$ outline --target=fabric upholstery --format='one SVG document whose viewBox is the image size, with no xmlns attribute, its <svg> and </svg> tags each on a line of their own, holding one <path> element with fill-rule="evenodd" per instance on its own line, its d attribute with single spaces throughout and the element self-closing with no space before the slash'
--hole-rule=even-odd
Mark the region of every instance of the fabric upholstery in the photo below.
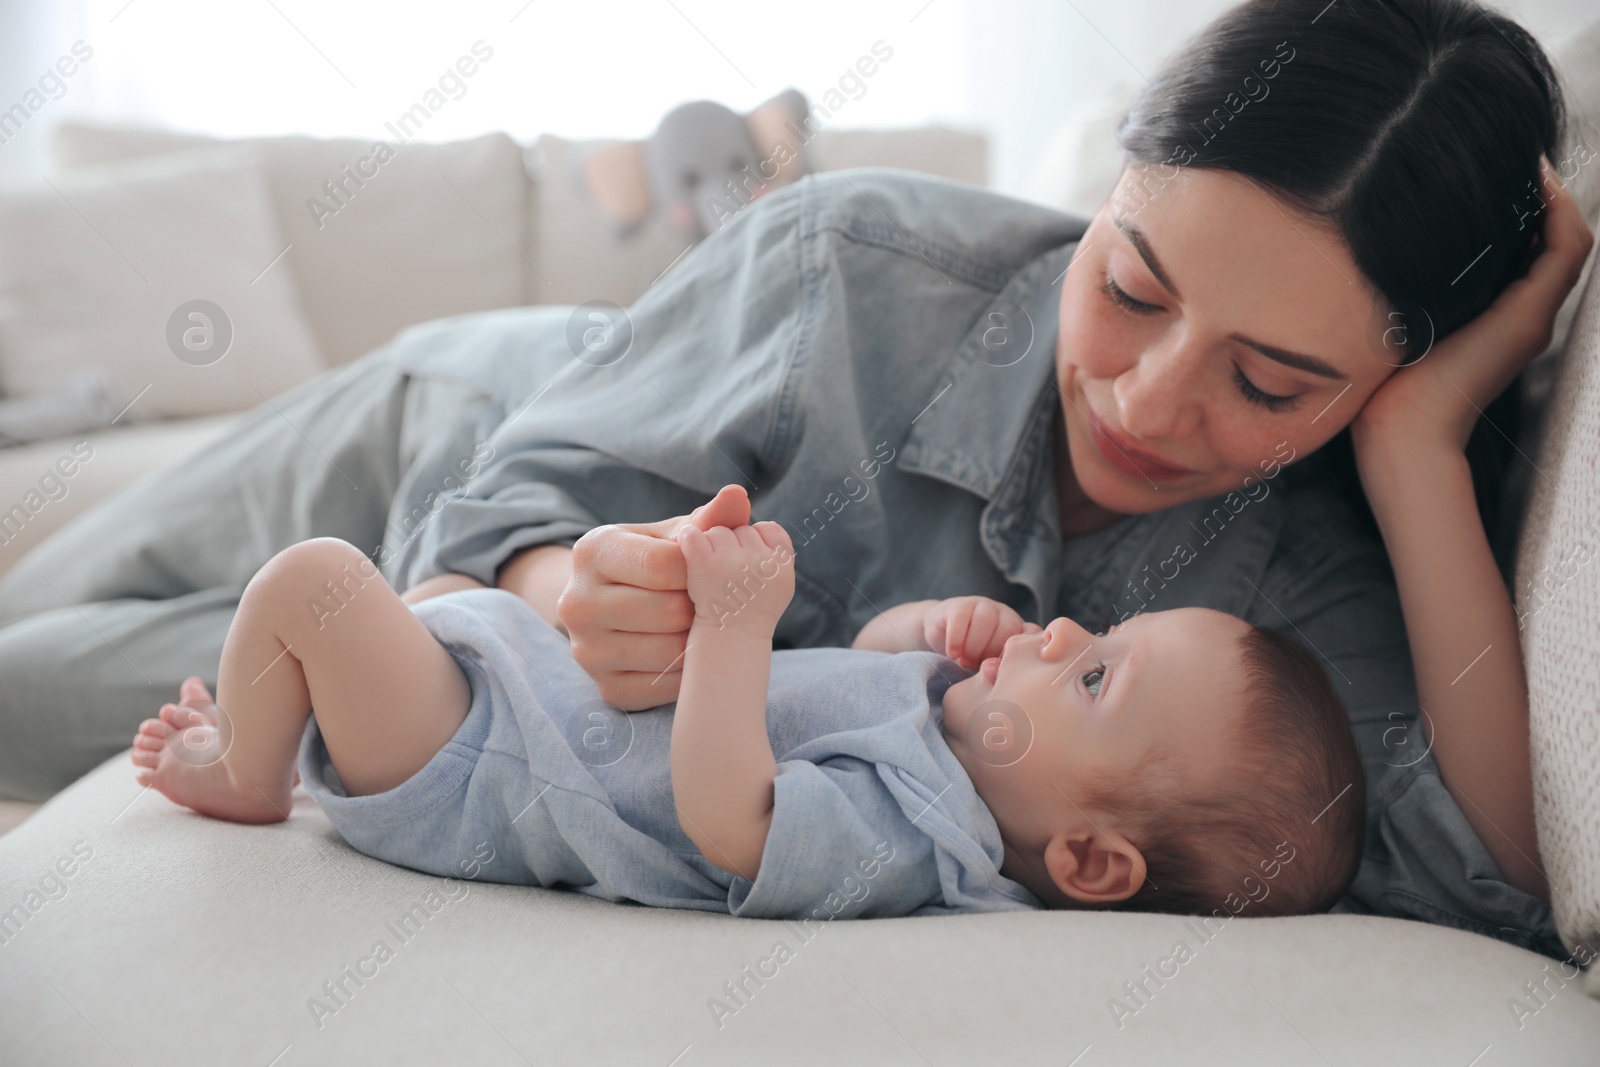
<svg viewBox="0 0 1600 1067">
<path fill-rule="evenodd" d="M 124 162 L 0 193 L 0 385 L 7 394 L 30 395 L 57 385 L 75 372 L 97 367 L 108 372 L 119 394 L 148 412 L 171 417 L 207 416 L 249 408 L 319 374 L 325 366 L 301 308 L 292 275 L 276 262 L 288 244 L 275 218 L 259 163 L 247 152 Z"/>
<path fill-rule="evenodd" d="M 242 147 L 259 153 L 289 253 L 284 258 L 328 364 L 348 363 L 385 341 L 406 325 L 459 313 L 520 304 L 527 261 L 523 247 L 526 176 L 520 147 L 502 132 L 444 144 L 401 143 L 387 162 L 375 158 L 374 141 L 291 136 L 225 141 L 197 135 L 66 122 L 57 131 L 53 147 L 57 167 L 66 171 L 119 159 L 161 154 L 203 146 Z"/>
<path fill-rule="evenodd" d="M 1600 1031 L 1600 1003 L 1583 996 L 1571 968 L 1490 939 L 1414 922 L 1351 916 L 1215 921 L 1203 940 L 1196 920 L 1170 916 L 1044 912 L 796 924 L 612 904 L 561 891 L 441 879 L 370 860 L 346 846 L 303 792 L 288 824 L 253 828 L 202 818 L 138 788 L 124 754 L 67 790 L 0 842 L 0 908 L 38 906 L 0 931 L 0 1061 L 14 1067 L 86 1063 L 241 1064 L 501 1064 L 1007 1064 L 1091 1067 L 1109 1064 L 1431 1064 L 1590 1063 Z"/>
<path fill-rule="evenodd" d="M 1600 291 L 1593 270 L 1552 389 L 1544 439 L 1534 459 L 1536 473 L 1518 555 L 1516 593 L 1530 695 L 1530 718 L 1540 856 L 1550 879 L 1556 922 L 1567 946 L 1600 949 L 1600 657 L 1600 471 Z"/>
</svg>

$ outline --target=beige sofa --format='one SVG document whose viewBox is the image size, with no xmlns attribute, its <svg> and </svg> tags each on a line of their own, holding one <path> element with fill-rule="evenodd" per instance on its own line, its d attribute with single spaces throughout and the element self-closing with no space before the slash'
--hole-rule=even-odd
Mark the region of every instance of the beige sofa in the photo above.
<svg viewBox="0 0 1600 1067">
<path fill-rule="evenodd" d="M 114 757 L 0 839 L 0 1064 L 212 1064 L 482 1063 L 689 1064 L 1340 1064 L 1592 1064 L 1600 1060 L 1600 1007 L 1577 968 L 1485 938 L 1416 922 L 1348 916 L 1228 920 L 1058 912 L 800 924 L 605 904 L 574 894 L 441 879 L 382 864 L 350 850 L 302 792 L 289 823 L 253 829 L 201 818 L 135 786 L 126 756 Z M 1581 960 L 1600 939 L 1600 680 L 1600 568 L 1574 564 L 1574 546 L 1592 546 L 1600 487 L 1594 440 L 1600 429 L 1600 285 L 1591 278 L 1568 345 L 1544 442 L 1534 457 L 1548 480 L 1534 489 L 1518 575 L 1533 701 L 1541 853 L 1553 878 L 1561 932 Z M 318 338 L 339 359 L 355 355 L 365 336 L 353 326 L 335 334 L 318 325 Z M 537 241 L 545 209 L 530 208 L 529 265 L 561 252 Z M 214 429 L 190 422 L 191 443 Z M 120 432 L 169 434 L 176 426 Z"/>
</svg>

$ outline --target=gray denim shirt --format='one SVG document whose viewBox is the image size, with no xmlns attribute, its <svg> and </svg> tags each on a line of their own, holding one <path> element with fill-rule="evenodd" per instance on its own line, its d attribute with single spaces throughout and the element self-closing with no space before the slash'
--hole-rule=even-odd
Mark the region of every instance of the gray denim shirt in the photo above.
<svg viewBox="0 0 1600 1067">
<path fill-rule="evenodd" d="M 683 515 L 734 481 L 749 489 L 755 518 L 783 522 L 796 544 L 796 594 L 776 633 L 778 647 L 846 646 L 873 615 L 904 601 L 979 593 L 1009 604 L 1039 624 L 1062 614 L 1096 631 L 1136 612 L 1197 605 L 1221 610 L 1299 639 L 1319 654 L 1349 713 L 1366 764 L 1369 826 L 1363 867 L 1339 909 L 1438 922 L 1560 955 L 1550 908 L 1507 884 L 1443 785 L 1418 727 L 1415 687 L 1398 597 L 1382 544 L 1338 493 L 1263 456 L 1263 477 L 1246 490 L 1125 519 L 1097 533 L 1062 540 L 1053 475 L 1053 422 L 1061 405 L 1054 377 L 1059 288 L 1087 221 L 986 190 L 902 171 L 860 170 L 812 175 L 748 206 L 662 277 L 607 331 L 604 309 L 527 306 L 417 325 L 394 339 L 395 356 L 412 374 L 468 380 L 501 400 L 508 412 L 481 472 L 398 545 L 394 573 L 402 587 L 447 570 L 493 583 L 498 565 L 525 546 L 571 542 L 594 526 Z"/>
</svg>

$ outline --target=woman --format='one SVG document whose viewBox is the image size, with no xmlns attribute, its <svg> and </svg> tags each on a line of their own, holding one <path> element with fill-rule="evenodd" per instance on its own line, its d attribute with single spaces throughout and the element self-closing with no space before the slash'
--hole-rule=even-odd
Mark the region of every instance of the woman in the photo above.
<svg viewBox="0 0 1600 1067">
<path fill-rule="evenodd" d="M 1361 735 L 1372 783 L 1373 850 L 1351 902 L 1551 947 L 1533 824 L 1525 689 L 1513 611 L 1481 522 L 1464 448 L 1479 416 L 1548 341 L 1553 313 L 1577 279 L 1592 237 L 1541 155 L 1556 156 L 1562 116 L 1558 87 L 1536 43 L 1515 24 L 1464 2 L 1326 3 L 1249 3 L 1218 20 L 1147 87 L 1119 131 L 1129 165 L 1068 259 L 1012 239 L 1010 284 L 995 301 L 962 301 L 938 292 L 981 283 L 997 249 L 956 219 L 939 224 L 861 179 L 792 191 L 732 227 L 632 315 L 635 335 L 664 338 L 634 360 L 641 377 L 625 383 L 591 372 L 535 429 L 425 532 L 433 564 L 517 591 L 570 633 L 575 653 L 613 704 L 637 710 L 674 697 L 689 612 L 672 526 L 598 526 L 625 501 L 664 510 L 744 478 L 757 515 L 789 526 L 809 603 L 780 633 L 799 645 L 845 640 L 871 613 L 902 600 L 977 591 L 1007 599 L 1037 622 L 1055 610 L 1099 626 L 1146 606 L 1201 602 L 1297 633 L 1325 657 Z M 1347 427 L 1360 480 L 1398 581 L 1399 612 L 1371 531 L 1316 478 L 1274 488 L 1281 467 L 1322 447 Z M 639 433 L 585 432 L 611 403 L 625 403 Z M 1031 336 L 1054 347 L 1054 378 L 1038 374 L 1016 350 Z M 969 343 L 948 359 L 921 341 L 951 327 Z M 685 301 L 719 310 L 701 331 L 681 329 Z M 1036 296 L 1061 280 L 1054 334 Z M 900 241 L 894 266 L 862 250 Z M 746 516 L 699 514 L 699 523 L 745 521 Z"/>
<path fill-rule="evenodd" d="M 1062 613 L 1096 629 L 1147 607 L 1210 606 L 1298 636 L 1322 656 L 1353 720 L 1368 768 L 1369 850 L 1348 907 L 1448 923 L 1551 952 L 1558 948 L 1533 852 L 1524 689 L 1509 601 L 1488 551 L 1462 450 L 1473 421 L 1542 345 L 1592 241 L 1567 194 L 1540 179 L 1539 157 L 1557 152 L 1560 98 L 1538 46 L 1518 26 L 1457 0 L 1251 3 L 1221 18 L 1148 87 L 1120 132 L 1130 162 L 1111 201 L 1088 223 L 980 190 L 886 171 L 823 174 L 760 199 L 641 297 L 606 346 L 568 345 L 567 320 L 533 307 L 411 329 L 384 351 L 255 417 L 225 446 L 50 540 L 0 590 L 0 615 L 42 610 L 59 591 L 74 605 L 0 629 L 0 667 L 59 680 L 64 667 L 121 666 L 85 629 L 101 608 L 143 613 L 99 635 L 116 644 L 183 632 L 138 661 L 156 693 L 175 687 L 248 576 L 284 544 L 322 533 L 369 545 L 394 580 L 419 596 L 456 572 L 515 591 L 570 634 L 575 654 L 617 708 L 642 709 L 675 699 L 689 612 L 676 526 L 744 523 L 746 514 L 693 509 L 729 480 L 748 486 L 755 518 L 784 522 L 797 548 L 796 595 L 777 632 L 780 645 L 846 644 L 869 618 L 898 601 L 977 593 L 1008 602 L 1034 622 Z M 391 381 L 450 378 L 474 387 L 468 412 L 431 440 L 373 460 L 408 393 Z M 1295 465 L 1346 429 L 1382 542 L 1326 472 Z M 3 717 L 19 761 L 48 747 L 32 723 L 59 707 L 43 680 Z M 282 457 L 336 421 L 362 430 L 367 448 L 301 459 L 288 494 Z M 430 478 L 472 449 L 474 479 L 436 509 Z M 221 564 L 213 515 L 220 505 L 243 515 L 251 535 Z M 116 711 L 116 743 L 150 707 L 148 697 Z M 473 433 L 493 412 L 511 414 L 486 442 Z M 187 615 L 165 618 L 161 597 L 187 601 Z M 630 729 L 621 711 L 597 735 Z M 94 551 L 93 577 L 73 556 Z"/>
</svg>

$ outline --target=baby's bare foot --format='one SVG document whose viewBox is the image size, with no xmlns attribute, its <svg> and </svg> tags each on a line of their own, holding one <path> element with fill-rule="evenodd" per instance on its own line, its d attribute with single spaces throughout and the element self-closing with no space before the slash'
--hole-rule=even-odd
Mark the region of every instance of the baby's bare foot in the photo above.
<svg viewBox="0 0 1600 1067">
<path fill-rule="evenodd" d="M 193 726 L 221 727 L 225 735 L 231 726 L 223 722 L 210 692 L 203 680 L 197 676 L 190 676 L 180 685 L 180 701 L 176 704 L 164 705 L 160 714 L 161 720 L 178 732 Z M 297 767 L 293 773 L 291 786 L 299 784 L 299 775 Z"/>
<path fill-rule="evenodd" d="M 292 803 L 288 784 L 264 793 L 255 786 L 236 787 L 222 761 L 232 731 L 219 724 L 219 716 L 199 678 L 186 680 L 181 693 L 184 704 L 164 704 L 159 718 L 144 720 L 134 740 L 132 760 L 138 769 L 135 779 L 143 786 L 152 786 L 175 802 L 207 815 L 244 823 L 268 823 L 286 820 Z"/>
<path fill-rule="evenodd" d="M 177 703 L 163 706 L 161 718 L 176 730 L 182 730 L 192 726 L 218 726 L 217 709 L 213 699 L 203 680 L 197 676 L 190 676 L 180 685 L 180 699 Z"/>
</svg>

